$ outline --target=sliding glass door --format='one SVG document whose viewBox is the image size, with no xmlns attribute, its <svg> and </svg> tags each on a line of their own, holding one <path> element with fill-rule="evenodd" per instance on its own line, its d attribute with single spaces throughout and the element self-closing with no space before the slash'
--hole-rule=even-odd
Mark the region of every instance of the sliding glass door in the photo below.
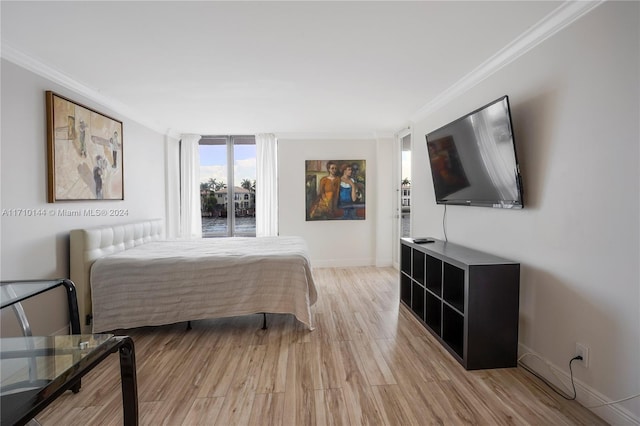
<svg viewBox="0 0 640 426">
<path fill-rule="evenodd" d="M 396 192 L 396 196 L 394 205 L 396 209 L 393 229 L 392 234 L 393 241 L 398 242 L 400 237 L 411 237 L 411 133 L 410 128 L 396 134 L 396 140 L 397 144 L 394 156 L 395 160 L 394 174 L 397 180 L 394 186 Z M 393 265 L 399 265 L 400 255 L 400 245 L 396 242 L 392 255 Z"/>
<path fill-rule="evenodd" d="M 201 178 L 200 187 L 203 237 L 255 236 L 256 149 L 254 136 L 219 136 L 203 136 L 200 142 L 200 174 Z"/>
<path fill-rule="evenodd" d="M 401 189 L 400 193 L 401 197 L 400 205 L 401 205 L 400 217 L 401 221 L 400 228 L 400 237 L 411 237 L 411 134 L 408 134 L 401 138 Z"/>
</svg>

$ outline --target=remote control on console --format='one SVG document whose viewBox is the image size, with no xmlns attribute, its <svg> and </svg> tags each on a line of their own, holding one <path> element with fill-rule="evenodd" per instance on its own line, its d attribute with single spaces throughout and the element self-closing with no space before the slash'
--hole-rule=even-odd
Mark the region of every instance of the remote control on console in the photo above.
<svg viewBox="0 0 640 426">
<path fill-rule="evenodd" d="M 435 242 L 435 240 L 430 238 L 420 237 L 422 238 L 413 238 L 413 242 L 418 244 L 431 243 Z"/>
</svg>

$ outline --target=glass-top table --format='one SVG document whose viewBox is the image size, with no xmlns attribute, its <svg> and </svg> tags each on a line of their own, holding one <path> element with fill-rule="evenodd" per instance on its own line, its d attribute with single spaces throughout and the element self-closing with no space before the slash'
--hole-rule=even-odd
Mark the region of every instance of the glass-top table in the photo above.
<svg viewBox="0 0 640 426">
<path fill-rule="evenodd" d="M 124 419 L 124 425 L 138 425 L 137 382 L 133 340 L 127 336 L 114 336 L 110 334 L 95 334 L 93 335 L 34 336 L 0 338 L 0 392 L 1 408 L 0 413 L 2 425 L 22 425 L 27 423 L 65 391 L 73 388 L 81 378 L 95 367 L 110 354 L 116 352 L 120 353 L 121 378 Z"/>
<path fill-rule="evenodd" d="M 71 334 L 80 334 L 80 326 L 76 291 L 74 283 L 67 279 L 53 279 L 51 280 L 42 280 L 6 281 L 0 282 L 0 309 L 11 306 L 14 310 L 17 316 L 25 335 L 31 335 L 30 326 L 20 302 L 63 285 L 66 290 L 70 322 Z"/>
<path fill-rule="evenodd" d="M 0 425 L 23 425 L 27 423 L 65 391 L 71 389 L 74 393 L 80 390 L 81 378 L 112 353 L 119 352 L 124 421 L 125 426 L 138 425 L 137 383 L 134 344 L 130 337 L 107 334 L 81 335 L 75 286 L 72 281 L 65 279 L 39 280 L 6 281 L 0 282 L 0 309 L 11 307 L 18 317 L 24 336 L 0 338 Z M 21 302 L 60 286 L 65 286 L 67 297 L 71 335 L 41 336 L 31 336 L 31 329 Z"/>
</svg>

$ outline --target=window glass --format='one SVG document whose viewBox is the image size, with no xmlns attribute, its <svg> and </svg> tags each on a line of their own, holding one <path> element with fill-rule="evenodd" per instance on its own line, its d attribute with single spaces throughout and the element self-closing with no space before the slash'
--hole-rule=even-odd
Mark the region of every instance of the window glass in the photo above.
<svg viewBox="0 0 640 426">
<path fill-rule="evenodd" d="M 411 211 L 411 140 L 411 136 L 407 135 L 402 140 L 401 169 L 401 175 L 402 179 L 401 186 L 402 190 L 401 209 L 401 237 L 410 237 L 411 235 L 410 221 Z"/>
<path fill-rule="evenodd" d="M 200 183 L 202 226 L 202 237 L 255 236 L 256 145 L 254 136 L 204 136 L 200 142 Z"/>
</svg>

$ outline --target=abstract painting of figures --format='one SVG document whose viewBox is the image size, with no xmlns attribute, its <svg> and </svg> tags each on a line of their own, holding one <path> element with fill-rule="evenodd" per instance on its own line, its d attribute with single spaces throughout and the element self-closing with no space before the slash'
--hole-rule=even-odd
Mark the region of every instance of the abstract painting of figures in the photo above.
<svg viewBox="0 0 640 426">
<path fill-rule="evenodd" d="M 306 216 L 306 221 L 331 220 L 364 220 L 366 215 L 366 160 L 361 160 L 305 160 Z"/>
<path fill-rule="evenodd" d="M 49 178 L 48 202 L 78 200 L 123 200 L 123 151 L 122 122 L 97 112 L 47 90 L 46 94 L 47 116 L 47 130 Z"/>
</svg>

